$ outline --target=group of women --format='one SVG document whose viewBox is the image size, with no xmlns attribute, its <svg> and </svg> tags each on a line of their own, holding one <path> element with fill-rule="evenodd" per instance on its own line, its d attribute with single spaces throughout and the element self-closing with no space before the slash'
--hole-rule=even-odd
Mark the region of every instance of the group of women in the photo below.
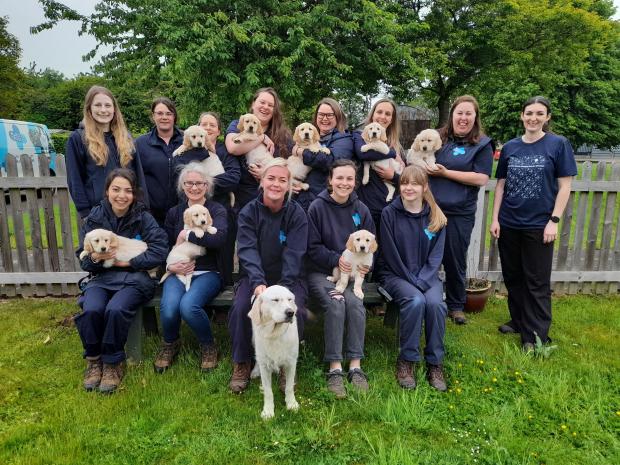
<svg viewBox="0 0 620 465">
<path fill-rule="evenodd" d="M 388 98 L 375 102 L 365 122 L 379 122 L 386 130 L 389 154 L 360 150 L 364 142 L 359 131 L 348 132 L 346 117 L 337 101 L 325 97 L 316 106 L 312 121 L 319 131 L 321 145 L 331 150 L 316 153 L 295 145 L 285 122 L 277 93 L 271 87 L 257 90 L 248 108 L 259 120 L 265 136 L 254 142 L 234 143 L 238 121 L 229 123 L 224 142 L 218 141 L 222 126 L 216 113 L 201 113 L 198 123 L 207 133 L 207 147 L 216 152 L 226 171 L 212 178 L 203 168 L 204 151 L 172 155 L 182 143 L 174 102 L 158 97 L 150 106 L 154 129 L 132 142 L 115 99 L 108 89 L 94 85 L 86 95 L 82 125 L 69 138 L 66 155 L 70 191 L 84 224 L 80 237 L 99 227 L 148 243 L 147 251 L 128 262 L 115 261 L 112 268 L 104 268 L 102 261 L 115 258 L 115 249 L 85 255 L 80 264 L 91 276 L 78 302 L 84 311 L 75 318 L 87 362 L 84 389 L 112 393 L 122 381 L 128 329 L 138 307 L 152 298 L 157 283 L 146 272 L 164 263 L 172 246 L 187 241 L 203 246 L 207 253 L 197 259 L 167 266 L 172 275 L 164 282 L 160 310 L 163 339 L 153 365 L 162 374 L 172 365 L 180 349 L 180 323 L 184 320 L 200 341 L 202 371 L 217 367 L 218 351 L 204 307 L 231 281 L 235 246 L 240 268 L 228 324 L 231 338 L 233 370 L 229 386 L 237 394 L 248 387 L 252 363 L 252 328 L 248 315 L 252 299 L 274 283 L 285 286 L 296 295 L 299 338 L 303 339 L 307 295 L 317 300 L 325 312 L 324 337 L 327 388 L 338 398 L 347 396 L 346 382 L 361 391 L 369 388 L 368 377 L 362 368 L 366 315 L 363 302 L 348 288 L 341 294 L 327 278 L 335 266 L 348 273 L 352 266 L 341 257 L 350 233 L 364 229 L 376 234 L 380 244 L 371 276 L 388 291 L 400 308 L 400 348 L 395 371 L 398 384 L 405 389 L 416 388 L 415 364 L 421 361 L 420 340 L 424 324 L 426 375 L 431 386 L 441 391 L 447 389 L 443 369 L 445 321 L 447 315 L 457 324 L 466 324 L 464 313 L 466 256 L 474 221 L 478 191 L 491 177 L 493 142 L 483 133 L 477 101 L 472 96 L 460 96 L 452 105 L 447 125 L 440 129 L 443 142 L 435 170 L 407 166 L 400 175 L 391 169 L 372 169 L 369 184 L 359 185 L 358 162 L 395 158 L 404 166 L 396 104 Z M 529 351 L 536 335 L 546 342 L 551 319 L 550 280 L 552 245 L 576 169 L 570 143 L 546 130 L 551 111 L 548 100 L 538 96 L 524 105 L 521 115 L 526 133 L 504 145 L 497 170 L 498 180 L 491 231 L 498 238 L 512 319 L 498 329 L 521 334 L 522 347 Z M 198 203 L 209 209 L 218 233 L 201 237 L 183 228 L 183 210 Z M 312 169 L 306 181 L 311 187 L 304 191 L 294 189 L 286 158 L 297 155 Z M 262 143 L 276 158 L 261 167 L 248 166 L 243 155 Z M 394 183 L 399 195 L 388 204 L 386 182 Z M 194 274 L 188 291 L 174 274 Z M 446 301 L 438 271 L 443 263 L 446 279 Z M 372 271 L 366 267 L 357 268 L 363 276 Z M 230 192 L 235 194 L 235 206 L 230 206 Z"/>
</svg>

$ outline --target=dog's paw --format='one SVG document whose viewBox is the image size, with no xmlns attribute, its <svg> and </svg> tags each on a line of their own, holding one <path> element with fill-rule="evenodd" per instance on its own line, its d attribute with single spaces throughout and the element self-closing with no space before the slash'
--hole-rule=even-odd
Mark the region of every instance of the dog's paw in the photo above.
<svg viewBox="0 0 620 465">
<path fill-rule="evenodd" d="M 354 288 L 353 291 L 355 295 L 356 296 L 361 300 L 365 299 L 364 298 L 364 294 L 361 289 Z"/>
<path fill-rule="evenodd" d="M 301 189 L 305 191 L 309 190 L 309 184 L 305 183 L 301 183 L 300 185 Z"/>
<path fill-rule="evenodd" d="M 331 152 L 331 150 L 327 147 L 322 147 L 321 146 L 320 151 L 326 154 L 330 154 Z"/>
<path fill-rule="evenodd" d="M 263 409 L 261 413 L 261 418 L 265 420 L 266 420 L 270 419 L 274 417 L 274 411 L 272 408 L 271 410 L 267 409 Z"/>
<path fill-rule="evenodd" d="M 337 285 L 335 288 L 336 291 L 340 293 L 344 293 L 345 289 L 346 289 L 346 285 Z"/>
<path fill-rule="evenodd" d="M 362 151 L 360 152 L 368 152 L 366 151 L 370 150 L 370 145 L 368 144 L 366 144 L 362 146 L 360 150 Z"/>
<path fill-rule="evenodd" d="M 292 401 L 287 401 L 286 404 L 287 409 L 293 411 L 298 411 L 299 407 L 299 406 L 298 402 L 294 399 L 290 400 Z"/>
<path fill-rule="evenodd" d="M 337 280 L 332 276 L 327 276 L 326 279 L 330 282 L 336 282 Z"/>
<path fill-rule="evenodd" d="M 237 136 L 239 137 L 235 137 L 232 139 L 234 144 L 241 144 L 243 142 L 241 137 Z"/>
<path fill-rule="evenodd" d="M 173 156 L 178 156 L 182 154 L 185 150 L 185 148 L 184 146 L 180 146 L 173 152 Z"/>
<path fill-rule="evenodd" d="M 193 231 L 197 238 L 202 238 L 204 235 L 204 231 L 200 229 L 195 229 Z"/>
<path fill-rule="evenodd" d="M 207 228 L 207 232 L 212 235 L 216 234 L 217 232 L 217 228 L 211 226 Z"/>
<path fill-rule="evenodd" d="M 256 363 L 251 372 L 250 377 L 252 379 L 256 379 L 260 377 L 260 368 L 258 364 L 259 363 Z M 262 384 L 261 387 L 262 389 Z"/>
</svg>

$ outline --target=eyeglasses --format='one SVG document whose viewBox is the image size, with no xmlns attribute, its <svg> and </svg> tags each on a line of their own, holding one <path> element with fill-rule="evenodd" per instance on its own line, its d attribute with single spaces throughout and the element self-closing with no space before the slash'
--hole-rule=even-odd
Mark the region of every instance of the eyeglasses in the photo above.
<svg viewBox="0 0 620 465">
<path fill-rule="evenodd" d="M 317 115 L 317 119 L 326 119 L 330 120 L 334 118 L 335 117 L 335 113 L 326 113 L 318 112 Z"/>
<path fill-rule="evenodd" d="M 158 117 L 164 117 L 162 116 L 170 117 L 174 116 L 174 113 L 170 112 L 166 112 L 158 111 L 159 112 L 154 112 L 154 115 Z"/>
<path fill-rule="evenodd" d="M 196 182 L 188 181 L 184 181 L 183 183 L 184 187 L 189 188 L 191 188 L 196 187 L 201 188 L 205 187 L 207 183 L 205 182 L 198 181 Z"/>
</svg>

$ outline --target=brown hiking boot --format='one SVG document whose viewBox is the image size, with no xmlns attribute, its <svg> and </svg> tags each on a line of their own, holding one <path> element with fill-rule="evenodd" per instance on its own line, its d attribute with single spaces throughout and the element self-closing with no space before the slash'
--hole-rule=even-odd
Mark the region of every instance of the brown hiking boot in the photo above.
<svg viewBox="0 0 620 465">
<path fill-rule="evenodd" d="M 180 350 L 181 342 L 178 338 L 175 342 L 169 343 L 162 341 L 160 346 L 159 351 L 153 364 L 154 370 L 158 373 L 163 373 L 171 366 L 174 361 Z"/>
<path fill-rule="evenodd" d="M 233 372 L 229 383 L 229 387 L 232 392 L 238 394 L 243 392 L 248 387 L 250 379 L 251 367 L 251 362 L 243 362 L 241 363 L 233 363 Z"/>
<path fill-rule="evenodd" d="M 339 368 L 338 370 L 330 371 L 326 373 L 327 381 L 327 386 L 328 390 L 334 394 L 337 399 L 342 399 L 346 397 L 346 391 L 344 383 L 344 379 L 345 375 Z"/>
<path fill-rule="evenodd" d="M 102 378 L 99 387 L 99 391 L 102 393 L 113 393 L 119 386 L 124 375 L 124 364 L 123 362 L 115 364 L 111 364 L 103 363 L 103 369 Z"/>
<path fill-rule="evenodd" d="M 368 392 L 369 388 L 368 378 L 365 372 L 360 368 L 355 368 L 350 370 L 349 371 L 347 377 L 348 381 L 356 388 L 361 391 Z"/>
<path fill-rule="evenodd" d="M 84 372 L 84 377 L 83 386 L 86 391 L 91 391 L 97 388 L 101 382 L 102 374 L 102 362 L 100 358 L 95 359 L 97 360 L 87 360 L 87 366 Z"/>
<path fill-rule="evenodd" d="M 406 360 L 398 359 L 396 366 L 396 376 L 398 383 L 401 388 L 410 390 L 416 388 L 416 383 L 414 371 L 415 371 L 415 363 Z"/>
<path fill-rule="evenodd" d="M 212 370 L 218 366 L 218 353 L 216 345 L 214 343 L 207 345 L 201 345 L 201 363 L 200 367 L 203 372 L 207 372 Z"/>
<path fill-rule="evenodd" d="M 430 385 L 434 388 L 442 392 L 447 391 L 447 386 L 444 377 L 443 368 L 441 365 L 437 365 L 427 364 L 427 379 Z"/>
<path fill-rule="evenodd" d="M 455 324 L 460 325 L 465 325 L 467 322 L 467 320 L 464 312 L 459 310 L 451 310 L 448 312 L 448 316 Z"/>
</svg>

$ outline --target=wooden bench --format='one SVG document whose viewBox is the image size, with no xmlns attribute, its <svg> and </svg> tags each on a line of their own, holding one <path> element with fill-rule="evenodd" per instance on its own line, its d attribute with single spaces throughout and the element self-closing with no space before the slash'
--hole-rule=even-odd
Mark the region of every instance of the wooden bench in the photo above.
<svg viewBox="0 0 620 465">
<path fill-rule="evenodd" d="M 143 359 L 142 352 L 143 332 L 148 335 L 157 334 L 158 330 L 156 311 L 160 304 L 161 298 L 160 289 L 154 298 L 146 304 L 139 308 L 135 317 L 130 327 L 126 347 L 126 352 L 129 358 L 135 362 L 139 362 Z M 394 327 L 398 319 L 398 310 L 388 293 L 375 283 L 364 283 L 364 304 L 368 306 L 381 305 L 387 302 L 387 307 L 384 322 L 384 326 Z M 207 306 L 210 308 L 227 310 L 232 306 L 234 294 L 232 286 L 228 286 Z M 317 307 L 316 303 L 310 299 L 308 302 L 308 308 L 312 309 Z"/>
</svg>

